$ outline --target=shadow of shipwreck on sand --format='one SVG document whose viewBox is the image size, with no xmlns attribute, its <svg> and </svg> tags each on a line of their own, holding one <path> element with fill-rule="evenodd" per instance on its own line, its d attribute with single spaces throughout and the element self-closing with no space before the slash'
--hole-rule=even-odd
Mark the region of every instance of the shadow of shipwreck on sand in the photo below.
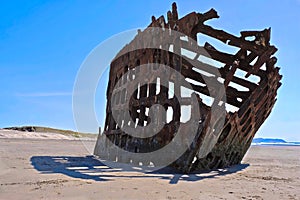
<svg viewBox="0 0 300 200">
<path fill-rule="evenodd" d="M 180 181 L 186 181 L 191 182 L 198 181 L 206 179 L 215 178 L 222 176 L 224 176 L 238 172 L 243 170 L 250 166 L 249 164 L 238 164 L 240 165 L 235 165 L 228 168 L 214 170 L 204 171 L 195 172 L 188 174 L 183 174 L 176 172 L 170 173 L 174 176 L 170 177 L 160 177 L 163 179 L 168 179 L 170 184 L 176 184 Z M 168 174 L 168 168 L 167 168 L 154 172 L 152 173 L 164 174 Z"/>
<path fill-rule="evenodd" d="M 189 174 L 181 174 L 171 169 L 165 168 L 155 172 L 151 172 L 138 174 L 134 173 L 130 174 L 129 171 L 122 169 L 117 169 L 111 168 L 105 165 L 100 161 L 93 156 L 78 157 L 70 156 L 33 156 L 30 160 L 34 168 L 40 172 L 44 174 L 48 174 L 52 173 L 63 174 L 75 178 L 91 180 L 100 181 L 106 181 L 115 179 L 120 178 L 152 178 L 168 180 L 170 184 L 176 184 L 180 181 L 199 181 L 204 179 L 213 178 L 230 174 L 243 170 L 249 166 L 249 164 L 242 164 L 230 167 L 230 168 L 204 172 L 200 172 Z M 115 172 L 129 172 L 123 174 Z"/>
<path fill-rule="evenodd" d="M 96 159 L 92 156 L 79 157 L 67 156 L 33 156 L 30 160 L 34 168 L 40 172 L 46 174 L 53 173 L 64 174 L 71 177 L 75 178 L 86 179 L 91 179 L 97 181 L 105 181 L 105 179 L 103 179 L 99 176 L 92 175 L 93 172 L 97 172 L 102 167 L 106 167 L 100 161 Z"/>
</svg>

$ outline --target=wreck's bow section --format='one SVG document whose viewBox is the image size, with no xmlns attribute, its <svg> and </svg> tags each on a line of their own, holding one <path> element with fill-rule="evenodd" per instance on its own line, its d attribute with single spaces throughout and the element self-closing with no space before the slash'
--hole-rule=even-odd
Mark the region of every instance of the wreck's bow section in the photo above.
<svg viewBox="0 0 300 200">
<path fill-rule="evenodd" d="M 190 130 L 188 126 L 190 121 L 182 122 L 182 106 L 190 106 L 192 116 L 195 108 L 199 110 L 197 133 L 183 155 L 169 165 L 185 172 L 197 170 L 221 168 L 240 163 L 250 145 L 255 134 L 269 115 L 276 101 L 277 90 L 281 86 L 279 68 L 275 66 L 277 59 L 272 55 L 278 50 L 270 44 L 270 28 L 262 31 L 243 31 L 239 37 L 230 34 L 224 31 L 215 29 L 205 24 L 207 20 L 218 18 L 217 12 L 213 9 L 203 14 L 193 12 L 179 19 L 177 12 L 176 4 L 173 4 L 172 10 L 167 13 L 167 23 L 162 15 L 157 19 L 152 16 L 152 22 L 146 30 L 140 31 L 136 37 L 120 51 L 111 64 L 107 94 L 107 101 L 106 120 L 103 134 L 115 145 L 129 152 L 140 153 L 155 151 L 170 143 L 178 130 L 178 126 L 183 126 L 183 130 L 187 136 Z M 149 77 L 152 83 L 131 85 L 137 70 L 143 70 L 142 65 L 156 63 L 168 66 L 180 73 L 186 79 L 177 84 L 173 76 L 164 74 L 157 74 L 153 77 Z M 179 39 L 172 41 L 162 38 L 160 48 L 140 48 L 153 42 L 148 33 L 151 27 L 156 27 L 166 32 L 173 30 L 183 35 Z M 129 126 L 133 128 L 139 126 L 145 127 L 154 122 L 164 124 L 163 128 L 156 134 L 150 137 L 144 138 L 133 137 L 123 131 L 124 126 Z M 149 165 L 151 159 L 135 160 L 121 155 L 105 153 L 106 149 L 97 144 L 95 148 L 95 155 L 106 155 L 105 159 L 136 163 L 142 162 L 143 165 Z M 195 45 L 195 41 L 203 36 L 222 42 L 226 46 L 235 47 L 235 52 L 227 53 L 207 42 L 199 41 L 203 46 Z M 162 114 L 160 118 L 150 119 L 149 110 L 153 104 L 161 104 L 165 110 L 172 110 L 171 117 Z M 179 94 L 183 94 L 187 84 L 193 89 L 189 96 L 181 95 L 174 97 L 170 94 L 170 89 L 161 85 L 172 85 L 172 89 Z M 212 116 L 212 106 L 217 107 L 217 113 L 221 114 L 224 109 L 225 116 L 220 128 L 215 128 L 220 120 L 217 115 Z M 220 98 L 220 87 L 225 88 L 226 100 Z M 212 88 L 208 86 L 207 80 L 212 80 L 218 87 Z M 129 107 L 130 119 L 122 111 Z M 127 92 L 132 86 L 136 89 L 132 95 Z M 205 98 L 212 99 L 212 104 L 203 102 Z M 113 111 L 118 112 L 118 120 L 112 115 Z M 197 105 L 192 104 L 192 98 L 197 98 Z M 115 100 L 113 107 L 110 99 Z M 99 140 L 103 137 L 99 135 Z"/>
</svg>

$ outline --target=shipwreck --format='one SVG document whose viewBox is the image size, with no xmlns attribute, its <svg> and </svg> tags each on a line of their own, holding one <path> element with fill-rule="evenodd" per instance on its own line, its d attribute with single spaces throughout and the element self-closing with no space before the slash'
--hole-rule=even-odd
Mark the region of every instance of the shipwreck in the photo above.
<svg viewBox="0 0 300 200">
<path fill-rule="evenodd" d="M 157 164 L 154 157 L 147 157 L 145 153 L 152 152 L 156 151 L 171 143 L 179 130 L 188 138 L 191 133 L 191 119 L 193 123 L 195 132 L 184 151 L 167 165 L 185 173 L 196 171 L 217 169 L 239 164 L 250 146 L 253 138 L 258 130 L 270 114 L 276 101 L 277 91 L 281 84 L 279 70 L 276 66 L 277 58 L 273 56 L 278 49 L 270 43 L 271 28 L 258 31 L 241 31 L 239 37 L 206 25 L 207 21 L 219 17 L 216 11 L 212 9 L 205 13 L 192 12 L 181 18 L 178 17 L 176 4 L 172 3 L 172 10 L 167 13 L 167 22 L 163 16 L 158 18 L 152 17 L 152 22 L 144 31 L 138 31 L 137 36 L 118 53 L 110 66 L 109 81 L 107 91 L 107 102 L 105 126 L 99 135 L 94 154 L 99 157 L 108 160 L 142 165 Z M 133 80 L 137 77 L 133 74 L 154 64 L 153 63 L 165 65 L 180 73 L 185 78 L 177 83 L 173 75 L 156 73 L 146 75 L 149 83 L 145 82 L 137 84 Z M 127 130 L 133 130 L 139 127 L 148 127 L 150 123 L 162 124 L 162 128 L 148 137 L 140 137 L 136 135 L 132 135 Z M 227 52 L 208 42 L 200 41 L 204 45 L 199 45 L 198 34 L 221 42 L 226 46 L 236 48 L 235 53 Z M 168 112 L 161 112 L 157 109 L 161 114 L 155 117 L 150 118 L 149 109 L 156 104 L 160 104 L 165 110 L 172 109 L 171 116 L 166 116 Z M 192 116 L 194 112 L 200 113 L 193 116 L 187 121 L 182 121 L 182 106 L 190 106 Z M 152 28 L 158 28 L 172 39 L 167 39 L 160 36 L 156 37 L 155 42 L 149 35 Z M 114 151 L 107 147 L 108 141 L 120 149 L 133 154 L 125 154 L 118 150 Z M 180 95 L 187 85 L 191 86 L 192 91 L 190 96 Z M 164 87 L 163 81 L 167 85 L 173 82 L 172 89 L 178 95 L 170 96 L 170 88 Z M 215 87 L 209 86 L 208 79 L 213 86 L 220 85 L 224 90 L 224 94 Z M 205 103 L 203 95 L 212 99 L 212 104 Z M 150 43 L 160 43 L 156 48 L 148 48 Z M 129 155 L 145 154 L 137 160 Z M 185 146 L 185 137 L 181 137 L 183 143 L 177 142 L 178 146 Z M 174 39 L 172 31 L 178 33 L 181 37 Z M 144 136 L 146 129 L 140 129 L 139 133 Z M 209 62 L 204 62 L 203 57 L 209 58 Z M 214 106 L 216 115 L 211 114 Z M 133 88 L 133 94 L 127 91 Z M 117 116 L 112 114 L 115 110 Z M 129 109 L 129 115 L 125 110 Z M 133 129 L 125 129 L 126 126 Z M 159 66 L 152 70 L 156 71 Z M 233 109 L 225 109 L 229 107 Z"/>
</svg>

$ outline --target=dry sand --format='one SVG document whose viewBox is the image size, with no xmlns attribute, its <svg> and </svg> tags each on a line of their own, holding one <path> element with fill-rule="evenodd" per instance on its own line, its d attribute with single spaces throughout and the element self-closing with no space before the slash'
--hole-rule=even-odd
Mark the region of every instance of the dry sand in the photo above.
<svg viewBox="0 0 300 200">
<path fill-rule="evenodd" d="M 26 138 L 9 136 L 8 131 L 0 130 L 0 186 L 0 199 L 127 199 L 229 199 L 271 199 L 300 199 L 300 147 L 258 146 L 252 146 L 244 159 L 242 164 L 226 170 L 221 170 L 208 173 L 185 175 L 176 174 L 131 172 L 108 168 L 100 162 L 91 157 L 81 141 L 56 137 L 52 140 L 50 136 L 45 139 Z M 94 146 L 94 141 L 86 141 L 90 146 Z"/>
</svg>

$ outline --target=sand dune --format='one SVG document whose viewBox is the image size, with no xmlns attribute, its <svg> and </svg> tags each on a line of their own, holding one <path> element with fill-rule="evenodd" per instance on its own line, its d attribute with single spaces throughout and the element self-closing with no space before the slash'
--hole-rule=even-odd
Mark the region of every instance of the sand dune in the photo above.
<svg viewBox="0 0 300 200">
<path fill-rule="evenodd" d="M 97 137 L 91 138 L 93 137 L 75 137 L 71 134 L 63 134 L 52 132 L 29 132 L 14 130 L 0 129 L 0 138 L 7 138 L 14 139 L 12 138 L 25 139 L 51 139 L 62 140 L 60 139 L 69 140 L 85 140 L 90 139 L 95 140 L 96 138 Z"/>
</svg>

